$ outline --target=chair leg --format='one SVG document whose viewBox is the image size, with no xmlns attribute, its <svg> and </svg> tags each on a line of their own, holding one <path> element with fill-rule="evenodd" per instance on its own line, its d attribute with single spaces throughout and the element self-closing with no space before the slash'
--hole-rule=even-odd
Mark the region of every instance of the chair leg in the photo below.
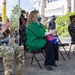
<svg viewBox="0 0 75 75">
<path fill-rule="evenodd" d="M 24 55 L 25 57 L 28 50 L 27 48 L 25 49 L 24 50 Z"/>
<path fill-rule="evenodd" d="M 70 44 L 70 46 L 68 54 L 70 55 L 71 48 L 72 44 Z"/>
<path fill-rule="evenodd" d="M 41 70 L 42 68 L 39 62 L 36 57 L 37 56 L 34 56 L 36 61 L 37 61 L 37 62 L 39 66 Z"/>
<path fill-rule="evenodd" d="M 24 56 L 26 56 L 26 49 L 24 52 Z"/>
<path fill-rule="evenodd" d="M 73 54 L 74 54 L 75 47 L 74 45 Z"/>
<path fill-rule="evenodd" d="M 34 61 L 35 54 L 33 52 L 32 61 L 31 59 L 31 64 L 33 64 L 33 59 Z"/>
<path fill-rule="evenodd" d="M 36 62 L 37 62 L 41 70 L 42 68 L 39 62 L 36 57 L 34 51 L 33 53 L 32 60 L 31 59 L 31 64 L 32 64 L 35 57 Z"/>
<path fill-rule="evenodd" d="M 65 59 L 61 51 L 60 52 L 60 48 L 59 51 L 64 61 L 65 61 Z"/>
<path fill-rule="evenodd" d="M 64 45 L 63 48 L 65 52 L 69 59 L 70 59 L 70 57 L 65 48 L 64 49 Z"/>
<path fill-rule="evenodd" d="M 45 58 L 45 55 L 43 51 L 42 52 L 42 53 Z"/>
</svg>

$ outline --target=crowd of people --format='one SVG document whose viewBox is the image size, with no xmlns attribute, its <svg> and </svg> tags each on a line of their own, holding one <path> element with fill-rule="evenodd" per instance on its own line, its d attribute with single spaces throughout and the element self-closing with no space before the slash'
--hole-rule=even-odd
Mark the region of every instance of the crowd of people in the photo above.
<svg viewBox="0 0 75 75">
<path fill-rule="evenodd" d="M 60 60 L 59 59 L 58 48 L 58 42 L 56 38 L 57 37 L 57 33 L 55 21 L 56 17 L 55 15 L 51 16 L 51 20 L 49 22 L 48 26 L 48 30 L 47 32 L 44 26 L 45 25 L 41 23 L 42 18 L 38 10 L 34 10 L 30 12 L 30 14 L 24 10 L 22 10 L 21 13 L 19 20 L 19 37 L 20 35 L 19 40 L 19 46 L 23 45 L 24 46 L 24 50 L 26 50 L 27 46 L 31 52 L 33 49 L 33 51 L 36 50 L 38 51 L 40 49 L 45 51 L 45 59 L 44 64 L 47 70 L 53 70 L 53 66 L 56 67 L 57 67 L 56 61 Z M 71 15 L 73 16 L 70 16 L 70 19 L 71 23 L 68 28 L 69 32 L 71 36 L 71 40 L 74 44 L 75 42 L 75 15 Z M 5 38 L 9 36 L 6 34 L 10 34 L 10 33 L 9 29 L 7 29 L 1 34 L 3 34 L 3 38 Z M 0 19 L 0 31 L 2 26 L 1 20 L 2 22 L 1 16 Z"/>
<path fill-rule="evenodd" d="M 26 12 L 26 11 L 23 10 L 21 15 L 20 18 L 20 28 L 24 30 L 23 31 L 24 34 L 21 33 L 20 38 L 20 46 L 22 42 L 23 42 L 24 46 L 24 48 L 25 50 L 26 46 L 31 50 L 35 50 L 42 49 L 40 50 L 44 49 L 45 51 L 46 58 L 45 59 L 44 65 L 46 66 L 47 70 L 53 70 L 52 66 L 56 66 L 54 67 L 58 66 L 56 65 L 56 61 L 60 60 L 59 59 L 58 50 L 58 41 L 54 39 L 56 38 L 54 37 L 57 37 L 57 33 L 55 21 L 53 21 L 57 18 L 56 17 L 55 15 L 51 16 L 51 20 L 49 21 L 48 28 L 48 32 L 46 32 L 46 30 L 44 26 L 41 22 L 42 17 L 40 16 L 42 15 L 40 15 L 38 10 L 33 10 L 27 17 L 25 16 Z M 70 16 L 70 19 L 71 23 L 68 28 L 69 30 L 70 35 L 71 35 L 73 43 L 75 41 L 74 36 L 75 38 L 74 34 L 75 36 L 74 31 L 75 31 L 74 27 L 75 29 L 74 23 L 75 25 L 75 16 L 73 15 L 74 16 Z M 50 40 L 46 38 L 48 35 L 49 37 L 51 40 Z M 23 35 L 25 40 L 24 42 L 23 40 L 23 36 L 22 38 Z M 25 25 L 24 23 L 25 21 Z M 22 26 L 23 24 L 23 28 Z"/>
</svg>

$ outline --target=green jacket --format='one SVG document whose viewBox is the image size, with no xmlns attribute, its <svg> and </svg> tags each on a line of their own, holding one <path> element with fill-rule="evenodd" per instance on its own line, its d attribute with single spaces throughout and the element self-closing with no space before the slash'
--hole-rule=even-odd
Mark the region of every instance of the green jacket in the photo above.
<svg viewBox="0 0 75 75">
<path fill-rule="evenodd" d="M 46 44 L 46 40 L 44 39 L 45 33 L 45 29 L 43 25 L 41 24 L 39 24 L 35 22 L 31 22 L 28 26 L 26 30 L 26 39 L 27 37 L 26 43 L 30 50 L 34 50 L 44 47 Z"/>
</svg>

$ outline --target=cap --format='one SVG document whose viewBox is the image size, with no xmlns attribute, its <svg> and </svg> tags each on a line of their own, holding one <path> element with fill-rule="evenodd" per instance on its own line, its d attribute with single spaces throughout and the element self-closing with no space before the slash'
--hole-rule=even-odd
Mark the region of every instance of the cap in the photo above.
<svg viewBox="0 0 75 75">
<path fill-rule="evenodd" d="M 54 19 L 57 17 L 54 15 L 52 15 L 51 18 Z"/>
<path fill-rule="evenodd" d="M 71 21 L 74 17 L 75 19 L 75 15 L 71 15 L 70 18 Z"/>
</svg>

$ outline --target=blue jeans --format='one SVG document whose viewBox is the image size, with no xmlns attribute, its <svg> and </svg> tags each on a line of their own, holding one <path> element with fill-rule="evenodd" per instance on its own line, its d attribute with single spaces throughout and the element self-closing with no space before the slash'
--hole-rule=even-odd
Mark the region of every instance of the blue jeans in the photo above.
<svg viewBox="0 0 75 75">
<path fill-rule="evenodd" d="M 3 39 L 2 38 L 1 43 L 8 43 L 9 41 L 9 37 L 7 37 Z"/>
</svg>

